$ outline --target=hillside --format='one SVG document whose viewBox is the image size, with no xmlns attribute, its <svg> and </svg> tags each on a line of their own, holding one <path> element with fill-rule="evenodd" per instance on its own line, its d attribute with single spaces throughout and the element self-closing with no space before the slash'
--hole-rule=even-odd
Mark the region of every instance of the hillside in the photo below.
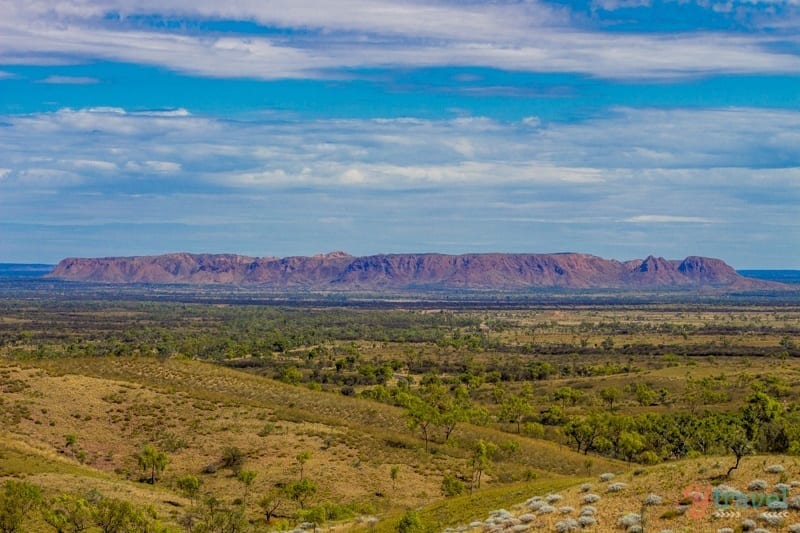
<svg viewBox="0 0 800 533">
<path fill-rule="evenodd" d="M 430 289 L 503 290 L 554 289 L 576 290 L 591 289 L 629 289 L 633 290 L 714 288 L 739 291 L 781 289 L 784 285 L 743 277 L 722 260 L 693 256 L 678 261 L 650 256 L 645 259 L 622 262 L 578 253 L 548 254 L 477 254 L 455 255 L 431 254 L 397 254 L 356 257 L 340 252 L 310 257 L 258 258 L 235 255 L 220 255 L 179 253 L 156 256 L 93 258 L 70 258 L 62 260 L 48 276 L 59 280 L 116 283 L 227 284 L 261 286 L 274 289 L 347 290 L 364 290 L 368 291 Z"/>
</svg>

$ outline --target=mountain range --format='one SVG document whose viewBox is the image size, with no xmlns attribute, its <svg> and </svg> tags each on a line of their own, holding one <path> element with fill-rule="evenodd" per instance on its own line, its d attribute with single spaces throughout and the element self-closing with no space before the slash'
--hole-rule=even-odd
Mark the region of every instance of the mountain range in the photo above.
<svg viewBox="0 0 800 533">
<path fill-rule="evenodd" d="M 743 277 L 721 259 L 693 256 L 678 261 L 651 256 L 644 259 L 617 261 L 581 253 L 523 254 L 494 253 L 451 255 L 434 253 L 412 254 L 386 254 L 356 257 L 342 251 L 312 256 L 278 257 L 251 257 L 229 254 L 201 254 L 179 253 L 153 256 L 92 258 L 68 258 L 61 261 L 46 277 L 59 280 L 111 283 L 254 285 L 283 290 L 362 290 L 367 291 L 453 289 L 482 290 L 521 290 L 541 288 L 568 289 L 680 289 L 713 288 L 738 291 L 782 289 L 785 285 Z"/>
</svg>

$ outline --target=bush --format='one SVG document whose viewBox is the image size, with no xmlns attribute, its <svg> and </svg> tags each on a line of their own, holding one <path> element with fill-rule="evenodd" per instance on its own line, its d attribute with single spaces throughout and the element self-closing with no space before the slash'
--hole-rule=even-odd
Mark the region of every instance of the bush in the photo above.
<svg viewBox="0 0 800 533">
<path fill-rule="evenodd" d="M 778 464 L 774 464 L 765 468 L 766 473 L 779 474 L 785 472 L 785 468 L 782 465 Z"/>
<path fill-rule="evenodd" d="M 754 531 L 757 527 L 757 525 L 755 521 L 751 519 L 745 519 L 744 521 L 743 519 L 741 526 L 741 530 L 744 532 Z"/>
<path fill-rule="evenodd" d="M 597 524 L 596 520 L 593 516 L 589 515 L 582 515 L 578 518 L 578 522 L 582 527 L 587 528 L 591 527 Z"/>
<path fill-rule="evenodd" d="M 553 504 L 558 502 L 562 500 L 562 496 L 559 494 L 547 494 L 549 495 L 545 496 L 545 501 L 549 504 Z"/>
<path fill-rule="evenodd" d="M 583 496 L 582 501 L 583 504 L 591 504 L 599 502 L 601 499 L 600 495 L 595 494 L 591 493 Z"/>
<path fill-rule="evenodd" d="M 663 502 L 663 498 L 656 494 L 650 494 L 644 499 L 643 504 L 646 506 L 650 506 L 661 505 Z"/>
<path fill-rule="evenodd" d="M 540 514 L 552 514 L 552 513 L 556 512 L 556 508 L 550 505 L 542 505 L 538 510 Z"/>
<path fill-rule="evenodd" d="M 586 484 L 581 485 L 580 490 L 585 493 L 590 491 L 592 487 L 592 484 L 588 483 L 584 483 Z"/>
<path fill-rule="evenodd" d="M 620 492 L 626 488 L 627 488 L 627 484 L 622 482 L 615 482 L 617 483 L 613 483 L 608 486 L 608 492 L 614 493 L 619 492 Z"/>
<path fill-rule="evenodd" d="M 599 476 L 599 480 L 602 482 L 607 482 L 612 480 L 616 476 L 612 473 L 604 473 Z"/>
<path fill-rule="evenodd" d="M 581 508 L 580 513 L 581 516 L 592 516 L 596 514 L 597 510 L 594 506 L 588 505 Z"/>
<path fill-rule="evenodd" d="M 628 513 L 619 518 L 618 523 L 619 526 L 628 528 L 632 526 L 639 525 L 641 522 L 641 516 L 637 513 Z"/>
<path fill-rule="evenodd" d="M 747 489 L 753 491 L 762 491 L 768 489 L 768 484 L 766 481 L 759 479 L 755 479 L 748 484 Z"/>
<path fill-rule="evenodd" d="M 567 519 L 557 522 L 554 527 L 555 531 L 559 533 L 565 533 L 574 531 L 578 531 L 581 527 L 580 523 L 576 520 L 571 518 L 567 518 Z"/>
<path fill-rule="evenodd" d="M 569 506 L 563 506 L 558 509 L 558 510 L 560 514 L 564 515 L 568 515 L 573 514 L 575 510 L 573 507 Z"/>
<path fill-rule="evenodd" d="M 397 526 L 396 529 L 398 533 L 423 533 L 425 530 L 423 523 L 419 515 L 414 510 L 408 510 L 403 516 Z"/>
<path fill-rule="evenodd" d="M 445 475 L 442 482 L 441 487 L 441 491 L 442 495 L 446 497 L 450 497 L 460 495 L 465 492 L 465 486 L 460 480 L 455 477 L 451 475 Z"/>
</svg>

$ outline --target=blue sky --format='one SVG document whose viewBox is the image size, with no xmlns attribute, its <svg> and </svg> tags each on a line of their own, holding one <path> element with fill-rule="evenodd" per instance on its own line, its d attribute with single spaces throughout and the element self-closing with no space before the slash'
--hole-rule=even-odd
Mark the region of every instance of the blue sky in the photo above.
<svg viewBox="0 0 800 533">
<path fill-rule="evenodd" d="M 208 0 L 0 0 L 0 262 L 54 262 L 64 257 L 154 254 L 176 251 L 241 253 L 256 256 L 305 255 L 341 249 L 356 254 L 403 252 L 584 252 L 622 260 L 657 254 L 674 259 L 696 254 L 720 257 L 739 268 L 800 268 L 800 3 L 796 0 L 587 0 L 583 1 L 475 0 L 267 0 L 224 3 Z"/>
</svg>

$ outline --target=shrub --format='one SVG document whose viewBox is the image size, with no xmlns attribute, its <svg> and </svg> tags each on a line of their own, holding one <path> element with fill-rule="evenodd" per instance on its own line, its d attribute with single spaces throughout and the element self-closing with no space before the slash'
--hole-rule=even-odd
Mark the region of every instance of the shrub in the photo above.
<svg viewBox="0 0 800 533">
<path fill-rule="evenodd" d="M 593 516 L 589 515 L 581 515 L 577 520 L 581 527 L 588 528 L 593 526 L 597 524 L 596 520 Z"/>
<path fill-rule="evenodd" d="M 555 531 L 559 533 L 565 533 L 579 530 L 581 527 L 580 523 L 576 520 L 571 518 L 567 518 L 567 519 L 557 522 L 554 527 Z"/>
<path fill-rule="evenodd" d="M 536 517 L 534 514 L 530 513 L 526 513 L 521 515 L 517 518 L 523 523 L 526 524 L 535 521 Z"/>
<path fill-rule="evenodd" d="M 551 514 L 555 512 L 556 508 L 550 505 L 543 505 L 538 509 L 539 513 L 544 514 Z"/>
<path fill-rule="evenodd" d="M 793 496 L 788 499 L 787 503 L 789 508 L 796 510 L 800 510 L 800 496 Z"/>
<path fill-rule="evenodd" d="M 800 533 L 800 523 L 797 523 L 789 525 L 788 530 L 789 533 Z"/>
<path fill-rule="evenodd" d="M 591 493 L 583 496 L 582 501 L 583 504 L 591 504 L 599 502 L 601 499 L 600 495 L 595 494 Z"/>
<path fill-rule="evenodd" d="M 759 479 L 755 479 L 748 484 L 747 489 L 753 491 L 762 491 L 767 489 L 768 485 L 766 481 Z"/>
<path fill-rule="evenodd" d="M 403 516 L 396 528 L 398 533 L 421 533 L 425 531 L 425 529 L 421 519 L 415 511 L 409 509 Z"/>
<path fill-rule="evenodd" d="M 747 532 L 755 530 L 757 527 L 757 525 L 755 521 L 751 519 L 746 519 L 744 520 L 743 520 L 741 525 L 741 529 L 743 532 Z"/>
<path fill-rule="evenodd" d="M 581 516 L 592 516 L 596 514 L 597 510 L 594 506 L 588 505 L 581 508 L 580 513 Z"/>
<path fill-rule="evenodd" d="M 585 493 L 590 491 L 592 487 L 592 484 L 588 483 L 584 483 L 580 488 L 581 492 L 583 492 Z"/>
<path fill-rule="evenodd" d="M 614 493 L 619 492 L 627 488 L 627 484 L 622 482 L 615 482 L 617 483 L 613 483 L 608 486 L 608 492 Z"/>
<path fill-rule="evenodd" d="M 725 527 L 717 529 L 717 533 L 735 533 L 733 528 L 728 527 Z"/>
<path fill-rule="evenodd" d="M 774 464 L 765 468 L 766 473 L 779 474 L 785 472 L 785 468 L 782 465 L 778 464 Z"/>
<path fill-rule="evenodd" d="M 622 527 L 628 528 L 632 526 L 639 525 L 641 522 L 641 516 L 637 513 L 628 513 L 619 518 L 618 525 Z"/>
<path fill-rule="evenodd" d="M 540 500 L 535 500 L 537 501 L 531 501 L 528 505 L 529 509 L 533 511 L 539 511 L 545 504 L 544 502 Z"/>
<path fill-rule="evenodd" d="M 573 507 L 569 506 L 563 506 L 558 509 L 560 514 L 564 515 L 568 515 L 574 513 L 575 509 Z"/>
<path fill-rule="evenodd" d="M 788 494 L 791 490 L 792 486 L 790 484 L 784 483 L 777 483 L 774 487 L 775 492 L 779 493 L 786 493 Z"/>
<path fill-rule="evenodd" d="M 649 506 L 661 505 L 663 503 L 663 499 L 659 495 L 655 494 L 650 494 L 644 499 L 643 504 Z"/>
<path fill-rule="evenodd" d="M 604 473 L 599 476 L 599 480 L 602 482 L 607 482 L 612 480 L 616 476 L 612 473 Z"/>
<path fill-rule="evenodd" d="M 545 501 L 549 504 L 553 504 L 558 502 L 562 500 L 562 496 L 559 494 L 547 494 L 549 495 L 545 496 Z"/>
<path fill-rule="evenodd" d="M 441 489 L 442 495 L 446 497 L 450 497 L 460 495 L 464 493 L 465 489 L 464 484 L 460 480 L 455 477 L 451 475 L 445 475 L 441 485 Z"/>
</svg>

